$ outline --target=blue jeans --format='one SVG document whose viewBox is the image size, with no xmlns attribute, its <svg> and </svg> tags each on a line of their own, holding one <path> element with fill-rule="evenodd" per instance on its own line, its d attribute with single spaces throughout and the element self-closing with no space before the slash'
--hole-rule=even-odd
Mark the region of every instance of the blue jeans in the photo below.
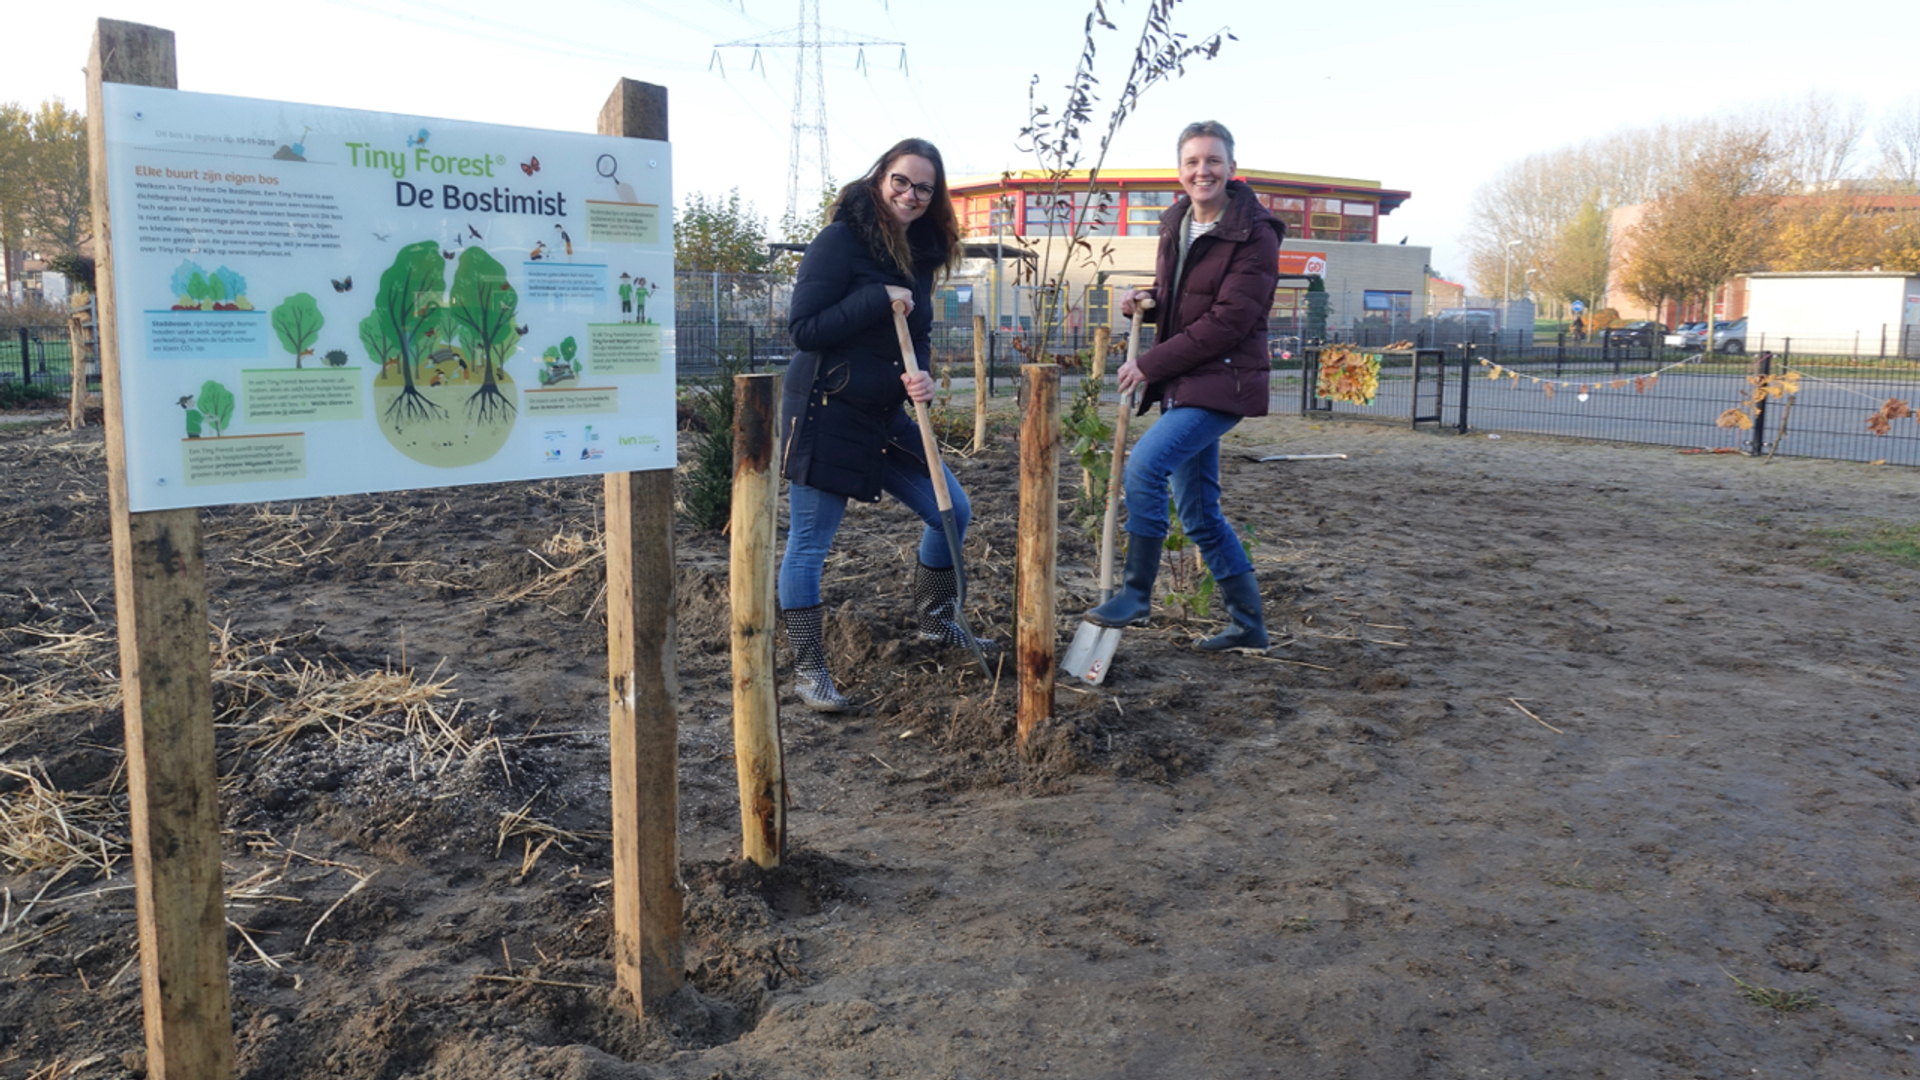
<svg viewBox="0 0 1920 1080">
<path fill-rule="evenodd" d="M 1220 511 L 1219 438 L 1238 424 L 1241 417 L 1200 407 L 1187 406 L 1167 410 L 1138 441 L 1125 464 L 1124 490 L 1127 512 L 1126 530 L 1132 535 L 1158 543 L 1171 532 L 1166 503 L 1169 484 L 1185 535 L 1197 546 L 1216 581 L 1251 571 L 1251 563 L 1237 536 Z"/>
<path fill-rule="evenodd" d="M 783 611 L 819 605 L 822 568 L 846 509 L 847 498 L 798 483 L 789 483 L 788 535 L 778 576 L 779 605 Z M 935 570 L 954 566 L 954 557 L 947 545 L 931 478 L 924 464 L 899 453 L 888 453 L 882 476 L 882 490 L 914 512 L 924 523 L 918 554 L 920 563 Z M 944 470 L 958 536 L 963 543 L 970 520 L 970 502 L 949 468 Z M 918 427 L 908 420 L 904 434 L 896 421 L 892 439 L 917 445 Z"/>
</svg>

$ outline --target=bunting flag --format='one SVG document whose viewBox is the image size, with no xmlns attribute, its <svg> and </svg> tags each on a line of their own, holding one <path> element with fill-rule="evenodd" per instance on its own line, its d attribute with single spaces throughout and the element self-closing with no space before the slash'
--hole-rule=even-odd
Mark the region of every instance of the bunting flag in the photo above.
<svg viewBox="0 0 1920 1080">
<path fill-rule="evenodd" d="M 1661 375 L 1697 361 L 1701 358 L 1694 356 L 1648 373 L 1632 376 L 1623 376 L 1587 383 L 1528 375 L 1485 359 L 1480 360 L 1481 366 L 1488 368 L 1487 378 L 1491 380 L 1507 380 L 1512 387 L 1518 388 L 1523 381 L 1541 388 L 1546 397 L 1551 400 L 1558 389 L 1575 391 L 1579 401 L 1585 402 L 1594 394 L 1604 390 L 1624 390 L 1631 387 L 1636 393 L 1644 394 L 1655 387 Z"/>
</svg>

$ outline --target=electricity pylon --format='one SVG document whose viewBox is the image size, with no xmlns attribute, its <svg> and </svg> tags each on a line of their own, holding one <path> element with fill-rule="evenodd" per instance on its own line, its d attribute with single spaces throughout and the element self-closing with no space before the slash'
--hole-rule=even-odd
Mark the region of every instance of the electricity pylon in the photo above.
<svg viewBox="0 0 1920 1080">
<path fill-rule="evenodd" d="M 750 69 L 757 65 L 765 73 L 758 51 L 763 48 L 796 48 L 800 53 L 795 72 L 786 219 L 798 221 L 801 202 L 801 183 L 810 135 L 818 180 L 811 193 L 815 198 L 831 184 L 826 105 L 824 89 L 823 50 L 829 47 L 851 47 L 857 49 L 856 67 L 865 70 L 864 46 L 901 46 L 901 69 L 906 69 L 904 42 L 859 37 L 830 27 L 823 31 L 819 19 L 819 0 L 799 0 L 799 23 L 794 27 L 757 37 L 716 44 L 715 48 L 754 48 Z"/>
</svg>

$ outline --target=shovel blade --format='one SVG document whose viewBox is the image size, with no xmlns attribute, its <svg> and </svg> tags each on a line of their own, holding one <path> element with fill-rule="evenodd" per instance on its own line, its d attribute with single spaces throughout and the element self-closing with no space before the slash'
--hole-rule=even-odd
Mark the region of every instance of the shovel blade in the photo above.
<svg viewBox="0 0 1920 1080">
<path fill-rule="evenodd" d="M 1090 685 L 1099 686 L 1105 678 L 1122 633 L 1120 628 L 1101 627 L 1084 620 L 1079 626 L 1062 661 L 1063 670 Z"/>
</svg>

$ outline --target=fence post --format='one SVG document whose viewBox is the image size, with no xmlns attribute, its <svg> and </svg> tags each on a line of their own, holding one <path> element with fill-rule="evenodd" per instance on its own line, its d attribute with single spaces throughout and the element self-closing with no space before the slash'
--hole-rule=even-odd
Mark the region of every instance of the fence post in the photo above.
<svg viewBox="0 0 1920 1080">
<path fill-rule="evenodd" d="M 1884 360 L 1886 356 L 1887 334 L 1887 324 L 1883 323 L 1881 330 L 1880 339 L 1879 358 Z"/>
<path fill-rule="evenodd" d="M 1557 336 L 1555 357 L 1556 363 L 1556 376 L 1560 373 L 1565 359 L 1566 339 L 1567 334 L 1564 330 L 1559 332 Z"/>
<path fill-rule="evenodd" d="M 973 448 L 976 453 L 986 448 L 987 427 L 986 402 L 987 384 L 987 341 L 986 316 L 975 314 L 972 318 L 972 346 L 975 382 L 975 418 Z"/>
<path fill-rule="evenodd" d="M 1469 390 L 1472 374 L 1472 354 L 1475 346 L 1463 345 L 1461 357 L 1461 383 L 1459 413 L 1457 428 L 1458 433 L 1466 434 L 1470 427 L 1468 416 L 1469 400 Z"/>
<path fill-rule="evenodd" d="M 1748 456 L 1759 456 L 1764 450 L 1767 409 L 1767 399 L 1765 395 L 1760 395 L 1755 405 L 1755 414 L 1751 441 Z M 1762 351 L 1754 363 L 1754 372 L 1763 378 L 1770 374 L 1772 353 Z"/>
<path fill-rule="evenodd" d="M 31 362 L 29 352 L 29 330 L 25 327 L 18 327 L 17 332 L 19 342 L 21 367 L 23 383 L 31 383 Z"/>
</svg>

